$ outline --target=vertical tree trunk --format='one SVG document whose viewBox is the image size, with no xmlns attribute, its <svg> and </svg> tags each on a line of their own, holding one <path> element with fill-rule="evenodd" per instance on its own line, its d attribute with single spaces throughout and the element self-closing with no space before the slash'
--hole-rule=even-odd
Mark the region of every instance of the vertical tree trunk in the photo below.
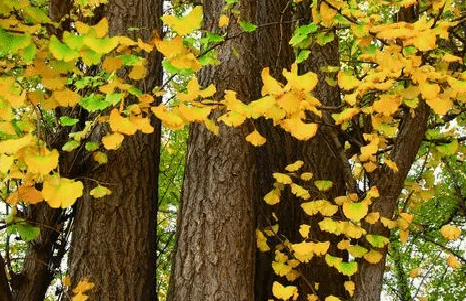
<svg viewBox="0 0 466 301">
<path fill-rule="evenodd" d="M 93 199 L 88 193 L 78 202 L 70 258 L 70 274 L 74 284 L 84 277 L 89 277 L 97 286 L 89 293 L 90 299 L 102 301 L 111 300 L 140 301 L 157 300 L 156 287 L 156 228 L 158 173 L 160 138 L 160 123 L 153 121 L 155 131 L 151 134 L 138 133 L 134 136 L 126 138 L 119 150 L 108 154 L 108 163 L 87 176 L 107 185 L 112 190 L 112 194 L 101 199 Z M 146 41 L 151 37 L 153 30 L 161 31 L 160 17 L 162 12 L 162 0 L 111 0 L 105 7 L 105 14 L 109 21 L 110 34 L 128 34 L 128 27 L 136 27 L 140 29 L 136 35 Z M 145 92 L 150 92 L 154 86 L 160 85 L 162 78 L 161 55 L 151 54 L 148 59 L 148 74 L 142 87 Z"/>
<path fill-rule="evenodd" d="M 282 194 L 280 203 L 272 209 L 262 199 L 264 195 L 272 189 L 273 180 L 272 172 L 284 171 L 285 166 L 297 160 L 304 160 L 303 170 L 313 172 L 315 180 L 332 180 L 333 188 L 324 195 L 330 201 L 336 196 L 345 194 L 345 180 L 343 176 L 343 164 L 339 156 L 340 147 L 335 140 L 337 132 L 329 126 L 320 126 L 316 136 L 308 141 L 298 141 L 288 133 L 272 125 L 269 121 L 261 120 L 257 126 L 260 132 L 267 140 L 263 147 L 257 149 L 257 208 L 258 228 L 268 226 L 269 221 L 263 216 L 273 209 L 278 216 L 279 232 L 293 243 L 301 242 L 302 238 L 298 231 L 301 224 L 311 224 L 311 239 L 323 241 L 330 240 L 334 246 L 339 238 L 323 233 L 317 224 L 322 218 L 305 216 L 301 207 L 301 200 L 287 190 Z M 282 80 L 282 68 L 288 68 L 295 59 L 289 42 L 293 30 L 291 22 L 293 12 L 289 1 L 277 0 L 275 1 L 263 1 L 258 5 L 257 24 L 278 23 L 258 30 L 259 57 L 262 66 L 271 66 L 271 75 Z M 316 257 L 300 269 L 302 276 L 298 283 L 301 293 L 299 300 L 307 300 L 306 295 L 314 292 L 309 286 L 319 282 L 318 296 L 323 300 L 328 295 L 345 297 L 346 293 L 342 283 L 347 279 L 336 270 L 327 266 L 323 258 Z M 329 86 L 319 68 L 329 65 L 338 65 L 338 43 L 335 41 L 324 46 L 313 46 L 308 60 L 299 67 L 302 74 L 311 71 L 319 75 L 319 82 L 314 90 L 314 95 L 326 106 L 338 106 L 341 102 L 338 88 Z M 274 254 L 258 253 L 256 265 L 256 300 L 265 301 L 272 297 L 271 288 L 273 281 L 277 279 L 271 267 Z M 310 1 L 305 1 L 297 7 L 295 19 L 307 21 L 310 15 Z M 322 199 L 322 194 L 311 187 L 311 200 Z M 331 255 L 345 256 L 334 247 L 330 250 Z M 331 119 L 329 112 L 324 112 L 324 118 L 328 123 Z"/>
<path fill-rule="evenodd" d="M 40 227 L 40 235 L 34 240 L 28 243 L 23 267 L 20 275 L 14 275 L 10 270 L 10 282 L 13 293 L 12 300 L 17 301 L 29 300 L 32 301 L 43 301 L 48 288 L 55 275 L 55 269 L 59 268 L 66 249 L 66 243 L 60 244 L 58 241 L 60 232 L 67 218 L 63 209 L 51 208 L 47 203 L 42 203 L 37 205 L 29 206 L 27 220 L 36 224 Z M 65 15 L 70 12 L 73 5 L 71 0 L 51 0 L 49 13 L 51 20 L 58 22 Z M 66 160 L 60 159 L 60 169 L 65 171 Z"/>
<path fill-rule="evenodd" d="M 245 125 L 238 128 L 228 128 L 221 125 L 219 135 L 215 136 L 202 125 L 194 123 L 191 128 L 186 163 L 184 184 L 178 222 L 177 247 L 168 296 L 169 301 L 224 301 L 228 300 L 243 301 L 253 300 L 254 292 L 254 256 L 255 252 L 253 195 L 254 191 L 254 151 L 245 138 L 249 131 Z M 238 91 L 237 98 L 247 102 L 257 97 L 257 73 L 254 51 L 255 42 L 252 34 L 243 34 L 226 42 L 218 49 L 221 65 L 202 69 L 200 73 L 201 84 L 206 85 L 214 82 L 219 92 L 215 97 L 220 100 L 225 89 Z M 224 0 L 205 0 L 204 5 L 204 24 L 213 27 L 208 30 L 218 31 L 217 22 L 224 4 Z M 253 21 L 256 0 L 244 0 L 238 6 L 242 20 Z M 231 16 L 227 36 L 233 36 L 241 31 L 235 17 Z M 234 50 L 240 55 L 234 56 Z"/>
</svg>

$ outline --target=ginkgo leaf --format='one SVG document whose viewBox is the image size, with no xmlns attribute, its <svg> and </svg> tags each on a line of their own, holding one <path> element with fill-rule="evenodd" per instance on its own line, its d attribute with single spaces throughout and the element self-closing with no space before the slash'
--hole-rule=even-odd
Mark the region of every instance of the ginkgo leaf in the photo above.
<svg viewBox="0 0 466 301">
<path fill-rule="evenodd" d="M 299 296 L 297 287 L 293 286 L 289 286 L 285 287 L 280 283 L 276 281 L 275 280 L 273 284 L 272 291 L 273 295 L 278 299 L 285 300 L 291 300 L 289 299 L 296 300 Z"/>
<path fill-rule="evenodd" d="M 257 229 L 256 230 L 256 239 L 257 247 L 260 251 L 265 252 L 270 250 L 270 248 L 267 244 L 267 238 L 261 230 Z"/>
<path fill-rule="evenodd" d="M 310 196 L 309 192 L 300 185 L 293 183 L 291 185 L 291 190 L 293 194 L 297 196 L 303 198 L 301 199 L 306 200 L 310 198 Z"/>
<path fill-rule="evenodd" d="M 203 11 L 202 6 L 197 6 L 190 12 L 186 16 L 179 18 L 175 16 L 171 15 L 166 15 L 161 18 L 163 22 L 172 28 L 176 32 L 180 35 L 185 35 L 190 33 L 200 28 L 202 21 Z"/>
<path fill-rule="evenodd" d="M 333 182 L 328 180 L 317 180 L 319 181 L 314 181 L 314 185 L 316 186 L 318 190 L 324 192 L 330 190 L 333 185 Z"/>
<path fill-rule="evenodd" d="M 409 229 L 404 229 L 406 230 L 400 229 L 399 232 L 400 240 L 401 244 L 405 244 L 406 243 L 410 232 Z"/>
<path fill-rule="evenodd" d="M 304 164 L 305 163 L 301 160 L 297 160 L 296 162 L 289 164 L 285 167 L 285 171 L 286 170 L 290 172 L 294 172 L 299 170 Z"/>
<path fill-rule="evenodd" d="M 368 253 L 364 255 L 364 259 L 366 259 L 369 263 L 373 264 L 377 264 L 383 257 L 383 255 L 378 251 L 371 249 Z"/>
<path fill-rule="evenodd" d="M 268 193 L 264 196 L 264 200 L 267 204 L 272 205 L 273 205 L 277 204 L 280 200 L 280 190 L 278 189 L 274 189 Z"/>
<path fill-rule="evenodd" d="M 318 128 L 317 124 L 308 124 L 304 123 L 301 119 L 297 118 L 292 118 L 290 119 L 286 119 L 282 120 L 279 124 L 282 128 L 291 133 L 292 136 L 299 140 L 307 140 L 315 136 L 316 133 Z"/>
<path fill-rule="evenodd" d="M 457 258 L 452 254 L 451 253 L 447 259 L 447 264 L 454 269 L 460 269 L 462 265 L 461 264 Z"/>
<path fill-rule="evenodd" d="M 112 192 L 106 187 L 99 184 L 95 188 L 90 191 L 90 194 L 96 198 L 98 198 L 102 197 L 106 195 L 110 195 Z"/>
<path fill-rule="evenodd" d="M 380 217 L 380 222 L 386 227 L 390 229 L 394 228 L 395 226 L 396 228 L 397 222 L 383 216 Z"/>
<path fill-rule="evenodd" d="M 301 225 L 300 226 L 299 231 L 300 235 L 304 238 L 307 238 L 308 237 L 311 226 L 309 225 L 303 224 Z"/>
<path fill-rule="evenodd" d="M 36 190 L 33 184 L 34 183 L 27 183 L 27 182 L 23 184 L 13 193 L 6 199 L 6 202 L 11 205 L 15 205 L 19 202 L 21 201 L 25 203 L 31 204 L 35 204 L 43 201 L 45 199 L 44 198 L 41 192 Z"/>
<path fill-rule="evenodd" d="M 433 109 L 436 114 L 440 115 L 444 115 L 453 107 L 453 103 L 452 99 L 448 98 L 432 98 L 430 99 L 426 99 L 427 104 Z"/>
<path fill-rule="evenodd" d="M 93 152 L 93 156 L 94 160 L 100 164 L 106 164 L 108 161 L 107 155 L 105 153 L 98 151 L 94 153 Z"/>
<path fill-rule="evenodd" d="M 360 82 L 356 77 L 349 73 L 348 73 L 341 71 L 338 74 L 338 84 L 342 89 L 349 90 L 353 89 L 359 86 Z"/>
<path fill-rule="evenodd" d="M 326 297 L 324 301 L 341 301 L 341 299 L 337 297 L 333 296 L 329 296 L 327 297 Z"/>
<path fill-rule="evenodd" d="M 221 27 L 228 26 L 229 22 L 229 17 L 223 14 L 222 14 L 219 19 L 218 23 L 219 27 Z"/>
<path fill-rule="evenodd" d="M 343 205 L 343 212 L 347 218 L 357 222 L 367 215 L 368 209 L 368 204 L 364 202 L 355 203 L 349 202 L 345 202 Z"/>
<path fill-rule="evenodd" d="M 355 274 L 357 272 L 358 266 L 357 262 L 355 261 L 344 262 L 342 261 L 335 265 L 335 268 L 344 275 L 347 276 L 351 276 Z"/>
<path fill-rule="evenodd" d="M 442 236 L 450 240 L 456 239 L 456 238 L 460 237 L 461 233 L 461 229 L 455 226 L 451 225 L 445 225 L 440 228 L 440 232 Z"/>
<path fill-rule="evenodd" d="M 78 197 L 82 196 L 83 190 L 83 184 L 79 181 L 75 181 L 54 175 L 44 180 L 42 194 L 45 200 L 51 207 L 56 208 L 60 207 L 64 208 L 73 205 Z"/>
<path fill-rule="evenodd" d="M 90 279 L 86 277 L 78 282 L 77 286 L 73 289 L 73 293 L 84 293 L 94 288 L 95 284 L 89 280 Z"/>
<path fill-rule="evenodd" d="M 319 213 L 323 215 L 324 216 L 333 216 L 338 210 L 338 206 L 335 205 L 325 200 L 317 200 L 310 202 L 302 203 L 301 206 L 305 212 L 307 214 L 311 216 L 316 214 Z"/>
<path fill-rule="evenodd" d="M 313 175 L 313 173 L 309 172 L 305 172 L 301 174 L 300 177 L 303 181 L 308 181 L 312 179 Z"/>
<path fill-rule="evenodd" d="M 369 144 L 365 146 L 360 148 L 361 155 L 360 153 L 359 158 L 362 161 L 360 162 L 368 161 L 372 155 L 376 153 L 378 149 L 379 139 L 378 137 L 372 137 L 372 138 Z"/>
<path fill-rule="evenodd" d="M 260 134 L 257 130 L 255 130 L 249 134 L 246 138 L 246 141 L 250 142 L 252 144 L 256 147 L 263 145 L 266 141 L 266 139 L 262 136 Z"/>
<path fill-rule="evenodd" d="M 108 135 L 107 135 L 102 138 L 102 142 L 104 146 L 105 149 L 110 150 L 115 150 L 119 148 L 120 148 L 122 141 L 123 143 L 124 138 L 125 137 L 118 132 L 115 132 L 115 133 Z"/>
<path fill-rule="evenodd" d="M 384 162 L 389 168 L 395 172 L 398 172 L 398 168 L 395 162 L 389 159 L 385 159 Z"/>
<path fill-rule="evenodd" d="M 338 265 L 342 262 L 342 258 L 333 256 L 328 254 L 325 255 L 325 260 L 328 266 L 331 267 L 336 267 Z"/>
<path fill-rule="evenodd" d="M 33 173 L 37 173 L 42 175 L 46 175 L 56 168 L 57 168 L 58 164 L 59 155 L 58 151 L 54 149 L 54 150 L 50 151 L 44 148 L 42 149 L 37 149 L 33 148 L 28 150 L 25 155 L 24 160 L 28 167 L 28 171 Z"/>
<path fill-rule="evenodd" d="M 345 281 L 344 284 L 345 289 L 347 290 L 351 298 L 354 294 L 355 288 L 355 283 L 352 281 Z"/>
<path fill-rule="evenodd" d="M 374 247 L 378 248 L 382 248 L 389 243 L 389 239 L 386 237 L 379 235 L 372 235 L 368 234 L 370 235 L 366 235 L 366 240 Z"/>
<path fill-rule="evenodd" d="M 366 223 L 370 224 L 374 224 L 379 220 L 380 214 L 379 212 L 372 212 L 368 214 L 367 214 L 364 219 Z"/>
<path fill-rule="evenodd" d="M 122 133 L 126 135 L 134 135 L 137 130 L 137 127 L 131 122 L 129 118 L 126 118 L 120 115 L 119 110 L 115 108 L 110 112 L 109 123 L 110 127 L 113 131 Z"/>
<path fill-rule="evenodd" d="M 278 183 L 287 184 L 291 184 L 292 182 L 291 177 L 289 175 L 281 173 L 273 173 L 273 176 Z"/>
<path fill-rule="evenodd" d="M 276 275 L 283 277 L 287 275 L 292 269 L 292 267 L 283 262 L 277 261 L 272 261 L 272 267 Z"/>
</svg>

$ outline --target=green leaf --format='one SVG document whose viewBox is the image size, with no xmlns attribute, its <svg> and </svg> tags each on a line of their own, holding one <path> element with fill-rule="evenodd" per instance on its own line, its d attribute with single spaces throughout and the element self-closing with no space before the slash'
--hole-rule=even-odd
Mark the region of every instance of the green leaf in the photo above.
<svg viewBox="0 0 466 301">
<path fill-rule="evenodd" d="M 252 32 L 256 30 L 257 29 L 257 25 L 254 24 L 244 20 L 240 20 L 239 23 L 242 28 L 245 32 Z"/>
<path fill-rule="evenodd" d="M 25 241 L 29 241 L 34 239 L 39 236 L 40 232 L 40 228 L 38 227 L 36 227 L 26 223 L 21 223 L 16 225 L 17 232 L 21 238 L 25 240 Z"/>
<path fill-rule="evenodd" d="M 306 35 L 316 32 L 319 27 L 317 24 L 313 23 L 309 23 L 309 24 L 302 25 L 295 30 L 295 34 Z"/>
<path fill-rule="evenodd" d="M 28 6 L 23 9 L 23 17 L 24 15 L 26 21 L 28 22 L 35 23 L 48 23 L 51 21 L 45 13 L 44 11 L 38 8 L 30 6 Z"/>
<path fill-rule="evenodd" d="M 49 49 L 52 54 L 56 59 L 65 61 L 66 62 L 70 62 L 78 58 L 79 57 L 79 53 L 77 51 L 73 50 L 67 46 L 67 45 L 60 42 L 56 37 L 57 36 L 52 35 L 50 39 L 49 45 Z"/>
<path fill-rule="evenodd" d="M 316 42 L 320 45 L 322 46 L 328 43 L 333 41 L 334 40 L 334 36 L 333 32 L 331 32 L 327 34 L 325 33 L 318 33 L 316 36 Z"/>
<path fill-rule="evenodd" d="M 86 142 L 85 147 L 85 149 L 89 151 L 93 151 L 99 148 L 99 143 L 92 141 L 88 142 Z"/>
<path fill-rule="evenodd" d="M 79 147 L 80 145 L 80 143 L 79 142 L 75 140 L 71 140 L 71 141 L 66 142 L 62 148 L 63 151 L 65 151 L 69 152 Z"/>
<path fill-rule="evenodd" d="M 60 120 L 60 124 L 63 126 L 74 126 L 79 120 L 80 119 L 72 118 L 71 118 L 67 116 L 63 116 L 58 120 Z"/>
<path fill-rule="evenodd" d="M 306 60 L 311 52 L 308 50 L 304 50 L 300 52 L 297 57 L 296 60 L 297 63 L 300 63 Z"/>
<path fill-rule="evenodd" d="M 374 247 L 378 248 L 382 248 L 389 243 L 389 239 L 386 237 L 378 235 L 366 235 L 366 238 L 369 243 Z"/>
<path fill-rule="evenodd" d="M 356 261 L 352 261 L 348 262 L 340 262 L 340 263 L 336 265 L 336 267 L 343 275 L 347 276 L 351 276 L 355 274 L 357 272 L 358 266 Z"/>
<path fill-rule="evenodd" d="M 315 186 L 316 186 L 319 191 L 323 191 L 323 192 L 327 191 L 333 186 L 333 182 L 331 181 L 325 180 L 322 180 L 318 181 L 314 181 Z"/>
<path fill-rule="evenodd" d="M 103 98 L 105 96 L 92 94 L 90 95 L 82 98 L 80 104 L 83 107 L 87 110 L 91 112 L 93 112 L 98 110 L 102 110 L 112 105 L 113 104 Z"/>
</svg>

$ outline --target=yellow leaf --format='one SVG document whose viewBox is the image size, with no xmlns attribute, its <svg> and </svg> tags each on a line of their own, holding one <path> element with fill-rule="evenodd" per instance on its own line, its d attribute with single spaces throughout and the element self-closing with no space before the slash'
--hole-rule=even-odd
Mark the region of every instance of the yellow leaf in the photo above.
<svg viewBox="0 0 466 301">
<path fill-rule="evenodd" d="M 374 224 L 378 221 L 380 214 L 379 212 L 372 212 L 367 215 L 366 214 L 365 221 L 366 222 L 370 224 Z"/>
<path fill-rule="evenodd" d="M 364 169 L 369 173 L 370 173 L 376 169 L 377 169 L 377 165 L 373 162 L 372 161 L 368 161 L 363 164 Z"/>
<path fill-rule="evenodd" d="M 276 275 L 283 277 L 287 275 L 292 269 L 292 267 L 283 262 L 277 261 L 272 261 L 272 267 Z"/>
<path fill-rule="evenodd" d="M 320 14 L 322 22 L 325 26 L 330 27 L 331 27 L 335 19 L 335 16 L 337 12 L 335 9 L 330 8 L 326 2 L 321 2 L 320 9 Z"/>
<path fill-rule="evenodd" d="M 87 301 L 89 297 L 88 296 L 83 294 L 82 292 L 79 292 L 75 294 L 71 300 L 72 301 Z"/>
<path fill-rule="evenodd" d="M 256 147 L 263 145 L 266 141 L 266 139 L 262 136 L 260 134 L 257 130 L 255 130 L 249 134 L 245 139 Z"/>
<path fill-rule="evenodd" d="M 181 18 L 171 15 L 166 15 L 161 18 L 163 22 L 169 26 L 180 35 L 185 35 L 190 33 L 200 28 L 202 21 L 203 12 L 201 6 L 197 6 L 189 13 L 185 16 Z"/>
<path fill-rule="evenodd" d="M 355 288 L 355 283 L 352 281 L 345 281 L 344 284 L 345 289 L 347 290 L 351 298 L 354 294 Z"/>
<path fill-rule="evenodd" d="M 57 101 L 60 106 L 67 107 L 72 107 L 78 104 L 81 99 L 81 96 L 75 92 L 67 88 L 64 88 L 66 89 L 55 91 L 54 90 L 53 96 Z"/>
<path fill-rule="evenodd" d="M 281 173 L 273 173 L 273 176 L 278 183 L 287 184 L 291 184 L 292 182 L 291 177 L 289 175 Z"/>
<path fill-rule="evenodd" d="M 137 80 L 145 77 L 147 71 L 145 66 L 141 64 L 137 64 L 133 65 L 129 74 L 128 75 L 129 78 Z"/>
<path fill-rule="evenodd" d="M 366 260 L 372 264 L 377 264 L 383 257 L 383 255 L 379 252 L 373 249 L 371 249 L 364 257 Z"/>
<path fill-rule="evenodd" d="M 340 71 L 338 74 L 338 83 L 341 88 L 346 90 L 350 90 L 358 87 L 360 83 L 360 81 L 355 77 L 352 74 L 343 72 L 344 71 Z"/>
<path fill-rule="evenodd" d="M 9 155 L 17 153 L 20 150 L 27 146 L 32 145 L 36 142 L 36 138 L 31 135 L 33 134 L 29 134 L 25 136 L 17 139 L 11 139 L 0 141 L 0 153 L 9 154 Z"/>
<path fill-rule="evenodd" d="M 291 190 L 293 194 L 297 196 L 303 198 L 301 199 L 306 200 L 310 198 L 310 196 L 309 192 L 300 185 L 293 183 L 291 185 Z"/>
<path fill-rule="evenodd" d="M 325 298 L 325 301 L 341 301 L 341 299 L 334 296 L 329 296 Z"/>
<path fill-rule="evenodd" d="M 285 119 L 278 123 L 282 128 L 291 133 L 292 136 L 299 140 L 307 140 L 315 136 L 318 127 L 317 124 L 308 124 L 304 123 L 301 119 L 297 118 L 293 118 L 289 119 Z"/>
<path fill-rule="evenodd" d="M 314 294 L 308 294 L 307 297 L 307 301 L 316 301 L 320 300 L 317 298 L 319 297 Z M 295 2 L 299 2 L 303 0 L 301 0 L 295 0 Z"/>
<path fill-rule="evenodd" d="M 306 93 L 308 93 L 312 91 L 318 82 L 318 78 L 316 74 L 311 72 L 302 75 L 298 75 L 298 66 L 295 62 L 291 67 L 290 73 L 285 69 L 283 70 L 283 74 L 287 80 L 287 86 L 284 88 L 290 87 L 296 89 L 301 90 Z"/>
<path fill-rule="evenodd" d="M 368 209 L 368 205 L 366 202 L 362 202 L 356 203 L 345 202 L 343 205 L 343 211 L 344 215 L 353 221 L 359 221 L 364 217 L 367 215 Z"/>
<path fill-rule="evenodd" d="M 89 280 L 87 277 L 80 281 L 79 281 L 77 285 L 73 290 L 74 293 L 84 293 L 94 288 L 94 283 L 89 281 Z"/>
<path fill-rule="evenodd" d="M 461 233 L 461 229 L 455 226 L 449 225 L 445 225 L 441 227 L 440 232 L 442 236 L 450 240 L 456 239 L 456 238 L 460 237 Z"/>
<path fill-rule="evenodd" d="M 115 150 L 119 148 L 120 148 L 121 144 L 125 137 L 118 132 L 115 132 L 115 133 L 108 135 L 102 138 L 102 142 L 104 146 L 105 149 L 110 150 Z"/>
<path fill-rule="evenodd" d="M 102 197 L 106 195 L 110 195 L 112 192 L 107 188 L 98 184 L 95 188 L 90 191 L 90 194 L 96 198 L 98 198 Z"/>
<path fill-rule="evenodd" d="M 218 26 L 219 24 L 219 28 L 220 27 L 228 26 L 229 22 L 229 17 L 223 14 L 222 14 L 219 19 Z"/>
<path fill-rule="evenodd" d="M 177 36 L 170 40 L 163 41 L 161 40 L 155 40 L 155 44 L 157 48 L 161 53 L 165 55 L 169 62 L 175 67 L 181 69 L 190 69 L 195 72 L 201 69 L 202 66 L 196 58 L 193 53 L 186 49 L 183 43 L 181 36 Z"/>
<path fill-rule="evenodd" d="M 313 176 L 313 173 L 309 172 L 305 172 L 301 174 L 300 177 L 302 180 L 307 181 L 311 180 Z"/>
<path fill-rule="evenodd" d="M 311 227 L 310 225 L 302 224 L 301 226 L 300 224 L 300 228 L 299 231 L 300 235 L 304 238 L 307 238 L 309 234 L 309 231 Z"/>
<path fill-rule="evenodd" d="M 434 98 L 430 99 L 426 99 L 427 104 L 433 109 L 436 114 L 441 115 L 445 115 L 453 106 L 453 102 L 451 98 Z"/>
<path fill-rule="evenodd" d="M 277 204 L 280 200 L 280 190 L 278 189 L 274 189 L 268 193 L 264 196 L 264 200 L 267 204 L 272 205 L 273 205 Z"/>
<path fill-rule="evenodd" d="M 289 164 L 285 167 L 285 171 L 286 170 L 290 172 L 294 172 L 297 171 L 303 166 L 304 162 L 301 160 L 299 160 L 291 164 Z"/>
<path fill-rule="evenodd" d="M 258 229 L 256 229 L 256 240 L 257 246 L 260 251 L 265 252 L 270 250 L 270 248 L 267 244 L 267 239 L 263 232 Z"/>
<path fill-rule="evenodd" d="M 380 217 L 380 222 L 386 227 L 390 229 L 394 228 L 397 224 L 397 222 L 387 218 L 383 216 Z"/>
<path fill-rule="evenodd" d="M 118 109 L 115 108 L 111 111 L 109 121 L 110 127 L 113 131 L 122 133 L 126 135 L 134 135 L 137 130 L 137 127 L 127 118 L 121 116 L 118 110 Z"/>
<path fill-rule="evenodd" d="M 47 175 L 58 166 L 59 155 L 58 151 L 54 149 L 54 150 L 50 151 L 44 148 L 40 149 L 32 148 L 27 150 L 25 154 L 24 161 L 28 167 L 28 171 L 32 173 L 37 173 L 41 175 Z"/>
<path fill-rule="evenodd" d="M 449 63 L 456 62 L 462 63 L 463 61 L 464 60 L 460 57 L 447 53 L 445 53 L 442 57 L 442 61 Z"/>
<path fill-rule="evenodd" d="M 398 223 L 398 227 L 403 230 L 408 228 L 411 223 L 412 223 L 414 217 L 412 215 L 405 212 L 401 212 L 399 217 L 397 221 Z"/>
<path fill-rule="evenodd" d="M 51 207 L 56 208 L 60 207 L 64 208 L 73 205 L 78 197 L 82 196 L 83 188 L 83 184 L 79 181 L 75 181 L 54 175 L 44 180 L 42 194 L 45 200 Z"/>
<path fill-rule="evenodd" d="M 454 269 L 460 269 L 462 265 L 461 264 L 457 258 L 453 255 L 451 253 L 447 259 L 447 264 Z"/>
<path fill-rule="evenodd" d="M 298 300 L 297 299 L 299 295 L 298 292 L 297 287 L 293 286 L 289 286 L 285 287 L 280 283 L 276 281 L 274 281 L 272 289 L 273 295 L 278 299 L 285 300 L 285 301 L 290 299 L 291 297 L 293 301 L 294 300 Z"/>
<path fill-rule="evenodd" d="M 363 162 L 368 161 L 371 157 L 371 156 L 377 152 L 378 148 L 378 144 L 380 139 L 376 136 L 372 136 L 369 144 L 365 146 L 360 148 L 361 154 L 359 155 L 359 159 Z"/>
<path fill-rule="evenodd" d="M 71 280 L 69 276 L 66 276 L 62 278 L 62 282 L 64 286 L 69 287 L 71 286 Z"/>
<path fill-rule="evenodd" d="M 314 185 L 316 186 L 318 190 L 323 192 L 328 191 L 332 188 L 333 184 L 333 182 L 332 181 L 324 180 L 317 180 L 319 181 L 314 181 Z"/>
<path fill-rule="evenodd" d="M 440 86 L 437 84 L 431 84 L 427 82 L 424 83 L 420 85 L 420 90 L 423 97 L 428 100 L 431 99 L 436 99 L 438 95 L 440 92 Z"/>
<path fill-rule="evenodd" d="M 164 104 L 161 104 L 156 107 L 152 107 L 151 109 L 155 116 L 161 120 L 164 126 L 171 129 L 175 130 L 183 128 L 186 124 L 184 120 L 177 115 L 170 111 L 168 109 Z"/>
<path fill-rule="evenodd" d="M 325 200 L 317 200 L 310 202 L 302 203 L 301 206 L 305 212 L 306 214 L 311 216 L 316 214 L 319 213 L 323 215 L 324 216 L 333 216 L 338 210 L 338 206 L 335 205 Z"/>
<path fill-rule="evenodd" d="M 98 152 L 94 152 L 93 155 L 94 160 L 100 164 L 106 164 L 108 161 L 107 155 L 104 153 L 100 151 L 96 151 Z"/>
<path fill-rule="evenodd" d="M 398 172 L 398 168 L 395 162 L 389 159 L 385 159 L 384 162 L 389 168 L 395 172 Z"/>
<path fill-rule="evenodd" d="M 15 205 L 19 202 L 21 201 L 25 203 L 31 204 L 35 204 L 40 202 L 44 200 L 42 193 L 36 190 L 33 182 L 26 182 L 22 185 L 13 193 L 7 198 L 6 202 L 11 205 Z"/>
<path fill-rule="evenodd" d="M 396 95 L 382 94 L 379 99 L 375 101 L 372 107 L 374 111 L 378 112 L 385 116 L 390 116 L 397 111 L 402 101 L 402 99 L 400 96 Z"/>
</svg>

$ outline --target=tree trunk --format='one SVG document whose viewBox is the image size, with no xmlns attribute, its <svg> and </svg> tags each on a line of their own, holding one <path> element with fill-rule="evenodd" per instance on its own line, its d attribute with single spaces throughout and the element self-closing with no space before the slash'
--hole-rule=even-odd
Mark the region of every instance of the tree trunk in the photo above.
<svg viewBox="0 0 466 301">
<path fill-rule="evenodd" d="M 160 141 L 160 122 L 154 120 L 152 124 L 156 130 L 151 134 L 138 133 L 130 137 L 126 137 L 120 149 L 115 152 L 108 153 L 108 163 L 87 176 L 108 186 L 113 194 L 99 199 L 93 199 L 87 191 L 77 205 L 73 240 L 70 255 L 70 274 L 74 285 L 85 276 L 95 283 L 95 288 L 89 292 L 90 299 L 99 301 L 112 300 L 138 301 L 157 300 L 156 287 L 156 228 L 158 172 Z M 109 21 L 110 35 L 128 34 L 128 27 L 139 27 L 137 35 L 147 42 L 154 30 L 161 31 L 160 17 L 162 12 L 162 0 L 111 0 L 105 7 L 105 14 Z M 148 74 L 142 86 L 143 91 L 150 92 L 154 86 L 162 84 L 161 56 L 153 52 L 148 59 Z"/>
<path fill-rule="evenodd" d="M 190 130 L 190 136 L 185 169 L 185 176 L 177 229 L 177 246 L 168 296 L 169 301 L 223 301 L 228 300 L 249 301 L 254 299 L 254 256 L 255 252 L 253 195 L 254 191 L 254 149 L 245 139 L 250 130 L 244 125 L 237 128 L 220 127 L 220 134 L 215 136 L 202 125 L 193 123 Z M 226 41 L 218 50 L 221 65 L 202 69 L 200 73 L 200 81 L 202 85 L 215 84 L 219 92 L 214 98 L 221 99 L 224 89 L 231 89 L 237 92 L 237 97 L 246 102 L 256 98 L 258 94 L 256 60 L 253 52 L 255 44 L 253 34 L 241 34 L 237 38 Z M 224 0 L 205 0 L 204 5 L 204 24 L 213 27 L 208 30 L 218 31 L 217 22 L 224 4 Z M 253 21 L 256 0 L 241 1 L 239 8 L 242 20 Z M 232 36 L 240 32 L 236 18 L 231 17 L 227 36 Z M 235 50 L 240 56 L 234 56 Z"/>
<path fill-rule="evenodd" d="M 324 195 L 326 199 L 331 200 L 336 196 L 345 194 L 346 189 L 343 174 L 343 164 L 339 156 L 342 147 L 335 142 L 336 131 L 329 126 L 320 126 L 316 136 L 308 141 L 299 141 L 286 132 L 264 120 L 260 120 L 256 126 L 260 132 L 267 140 L 263 147 L 257 149 L 257 208 L 258 228 L 269 226 L 270 220 L 265 217 L 273 209 L 278 217 L 279 233 L 284 236 L 293 243 L 300 243 L 303 239 L 298 231 L 301 224 L 311 224 L 311 239 L 321 241 L 330 240 L 335 247 L 339 238 L 320 231 L 317 224 L 322 218 L 305 216 L 300 205 L 301 201 L 288 190 L 282 194 L 280 203 L 272 208 L 261 199 L 273 188 L 273 172 L 283 172 L 286 165 L 299 160 L 304 160 L 303 171 L 312 171 L 315 180 L 332 180 L 333 188 Z M 292 49 L 288 42 L 291 38 L 293 29 L 291 22 L 293 15 L 289 1 L 277 0 L 275 1 L 263 1 L 258 5 L 257 24 L 277 23 L 279 24 L 258 29 L 259 58 L 262 66 L 271 66 L 271 75 L 282 80 L 282 68 L 289 68 L 294 60 Z M 342 283 L 347 279 L 336 270 L 327 266 L 323 258 L 316 257 L 299 269 L 302 276 L 298 281 L 300 292 L 300 300 L 308 300 L 306 295 L 314 292 L 310 286 L 319 283 L 318 295 L 322 300 L 329 295 L 345 297 L 346 293 Z M 335 41 L 324 46 L 313 46 L 308 60 L 299 67 L 302 74 L 311 71 L 319 75 L 319 82 L 313 92 L 324 106 L 338 106 L 340 102 L 339 90 L 327 84 L 320 68 L 327 65 L 338 65 L 338 43 Z M 265 301 L 272 298 L 271 286 L 274 280 L 280 280 L 274 274 L 271 265 L 274 256 L 271 252 L 266 254 L 258 252 L 257 256 L 256 269 L 256 300 Z M 303 20 L 310 15 L 309 1 L 305 1 L 297 7 L 295 19 Z M 311 200 L 322 199 L 321 193 L 310 187 L 305 187 L 311 190 Z M 343 257 L 346 255 L 334 247 L 330 251 L 332 255 Z M 324 113 L 326 121 L 330 120 L 330 113 Z"/>
</svg>

